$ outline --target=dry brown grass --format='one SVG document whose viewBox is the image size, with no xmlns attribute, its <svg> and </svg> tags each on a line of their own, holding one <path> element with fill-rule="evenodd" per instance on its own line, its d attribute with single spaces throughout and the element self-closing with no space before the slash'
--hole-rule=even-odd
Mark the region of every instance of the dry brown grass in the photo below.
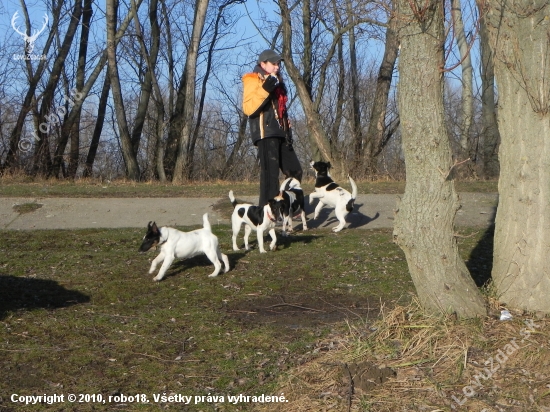
<svg viewBox="0 0 550 412">
<path fill-rule="evenodd" d="M 441 411 L 459 410 L 478 411 L 550 411 L 550 336 L 548 330 L 549 320 L 516 312 L 512 321 L 499 321 L 497 301 L 491 302 L 493 316 L 484 319 L 458 320 L 450 316 L 429 316 L 424 314 L 416 301 L 407 307 L 399 306 L 384 312 L 380 320 L 372 325 L 350 325 L 346 336 L 335 336 L 319 344 L 317 350 L 312 351 L 310 361 L 289 371 L 278 382 L 277 393 L 283 392 L 290 401 L 276 409 L 271 404 L 268 410 L 295 411 Z M 365 379 L 370 375 L 374 381 L 378 376 L 368 371 L 363 377 L 349 371 L 356 365 L 374 364 L 381 368 L 390 367 L 396 376 L 380 384 L 365 385 Z"/>
</svg>

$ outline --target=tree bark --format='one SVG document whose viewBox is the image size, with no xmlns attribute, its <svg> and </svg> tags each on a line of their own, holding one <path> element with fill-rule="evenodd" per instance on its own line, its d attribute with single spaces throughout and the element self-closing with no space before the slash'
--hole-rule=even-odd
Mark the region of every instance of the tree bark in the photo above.
<svg viewBox="0 0 550 412">
<path fill-rule="evenodd" d="M 79 24 L 82 13 L 82 0 L 76 0 L 71 15 L 71 19 L 65 35 L 63 41 L 51 70 L 49 78 L 43 94 L 39 112 L 39 120 L 46 119 L 52 115 L 52 105 L 56 88 L 59 83 L 64 65 Z M 49 176 L 53 168 L 52 158 L 50 153 L 49 132 L 50 125 L 45 132 L 43 128 L 39 127 L 38 136 L 40 139 L 35 146 L 35 152 L 33 158 L 33 174 L 40 174 L 44 176 Z"/>
<path fill-rule="evenodd" d="M 466 318 L 485 315 L 486 311 L 482 297 L 459 254 L 454 231 L 454 220 L 459 204 L 452 177 L 452 157 L 449 139 L 444 121 L 443 92 L 443 47 L 444 43 L 443 4 L 440 0 L 422 1 L 423 7 L 412 10 L 410 0 L 397 0 L 401 52 L 399 66 L 400 78 L 399 82 L 398 99 L 407 177 L 404 195 L 396 213 L 394 239 L 404 252 L 419 299 L 426 311 L 455 313 L 460 317 Z"/>
<path fill-rule="evenodd" d="M 473 103 L 474 99 L 473 90 L 473 70 L 471 62 L 470 49 L 465 33 L 460 0 L 451 0 L 451 11 L 453 18 L 454 31 L 456 35 L 456 40 L 459 50 L 461 60 L 462 78 L 461 111 L 460 128 L 460 143 L 462 160 L 470 157 L 470 148 L 471 150 L 470 137 L 471 127 L 473 119 Z"/>
<path fill-rule="evenodd" d="M 133 148 L 125 111 L 116 57 L 116 17 L 118 5 L 118 0 L 107 0 L 106 5 L 107 31 L 107 56 L 109 63 L 109 68 L 108 72 L 111 78 L 111 86 L 116 114 L 116 118 L 119 130 L 122 154 L 125 164 L 127 178 L 132 180 L 139 181 L 140 177 L 140 172 L 137 160 L 137 154 Z"/>
<path fill-rule="evenodd" d="M 84 170 L 83 177 L 88 177 L 92 176 L 93 166 L 97 152 L 105 118 L 106 110 L 110 88 L 110 77 L 107 71 L 104 81 L 98 106 L 97 118 L 87 156 Z"/>
<path fill-rule="evenodd" d="M 387 142 L 386 137 L 392 135 L 387 133 L 386 115 L 392 78 L 399 50 L 399 41 L 396 30 L 396 20 L 393 15 L 390 18 L 386 32 L 384 55 L 379 69 L 376 86 L 375 96 L 372 106 L 371 114 L 367 133 L 365 138 L 364 159 L 365 175 L 370 176 L 376 173 L 376 157 L 381 151 L 383 147 Z"/>
<path fill-rule="evenodd" d="M 499 155 L 500 160 L 499 199 L 495 225 L 494 257 L 492 275 L 500 301 L 513 308 L 550 313 L 550 261 L 549 257 L 550 247 L 550 102 L 550 4 L 544 0 L 529 2 L 504 2 L 500 0 L 489 0 L 486 18 L 494 55 L 495 69 L 499 95 L 499 110 L 498 117 L 501 140 Z"/>
<path fill-rule="evenodd" d="M 480 43 L 481 71 L 480 75 L 482 88 L 481 94 L 482 112 L 482 130 L 480 134 L 480 148 L 482 156 L 482 171 L 483 177 L 489 179 L 498 177 L 500 169 L 498 155 L 498 147 L 500 140 L 499 130 L 497 122 L 494 69 L 493 54 L 490 44 L 486 21 L 483 12 L 480 21 Z M 477 0 L 479 8 L 482 10 L 486 0 Z"/>
<path fill-rule="evenodd" d="M 185 89 L 185 102 L 183 110 L 183 126 L 179 137 L 177 157 L 172 181 L 175 183 L 180 183 L 184 180 L 185 174 L 185 169 L 190 140 L 193 127 L 193 120 L 195 107 L 195 95 L 196 69 L 201 36 L 204 26 L 209 0 L 197 0 L 196 3 L 192 35 L 187 53 L 185 71 L 186 76 Z"/>
<path fill-rule="evenodd" d="M 355 170 L 360 170 L 362 161 L 363 136 L 361 124 L 361 118 L 359 92 L 359 84 L 357 62 L 357 56 L 355 34 L 355 28 L 352 28 L 349 32 L 349 46 L 350 68 L 351 103 L 352 114 L 351 125 L 352 137 L 353 157 L 354 161 L 353 168 Z M 346 0 L 346 8 L 348 16 L 348 20 L 353 23 L 354 19 L 354 12 L 352 8 L 351 0 Z"/>
</svg>

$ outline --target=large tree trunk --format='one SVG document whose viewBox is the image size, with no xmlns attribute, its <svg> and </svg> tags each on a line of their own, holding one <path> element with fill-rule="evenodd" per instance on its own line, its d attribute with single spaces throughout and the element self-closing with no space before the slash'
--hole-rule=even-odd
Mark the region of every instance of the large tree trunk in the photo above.
<svg viewBox="0 0 550 412">
<path fill-rule="evenodd" d="M 499 0 L 489 0 L 486 18 L 495 60 L 495 70 L 499 95 L 499 109 L 498 118 L 501 141 L 499 152 L 500 163 L 499 202 L 495 225 L 494 258 L 492 275 L 500 301 L 512 307 L 550 313 L 550 261 L 549 257 L 550 247 L 550 27 L 548 20 L 550 5 L 547 1 L 541 0 L 520 6 L 518 2 L 503 2 Z"/>
<path fill-rule="evenodd" d="M 484 301 L 459 254 L 453 226 L 455 215 L 459 207 L 458 198 L 452 178 L 452 157 L 450 144 L 444 121 L 443 92 L 443 1 L 431 0 L 422 3 L 425 7 L 412 12 L 410 0 L 398 0 L 399 35 L 401 42 L 401 52 L 399 64 L 400 75 L 398 97 L 407 178 L 405 192 L 396 215 L 394 238 L 405 254 L 412 279 L 423 307 L 429 312 L 452 312 L 461 317 L 473 317 L 486 314 Z"/>
<path fill-rule="evenodd" d="M 482 114 L 482 130 L 480 134 L 480 144 L 479 144 L 482 157 L 482 171 L 483 177 L 489 179 L 498 177 L 499 173 L 498 147 L 500 140 L 496 111 L 494 68 L 493 55 L 489 40 L 489 36 L 485 20 L 484 13 L 480 22 L 480 45 L 481 71 L 480 75 L 482 91 L 481 92 Z M 485 4 L 485 0 L 477 0 L 480 9 Z"/>
<path fill-rule="evenodd" d="M 177 183 L 184 181 L 186 163 L 188 159 L 189 144 L 193 128 L 193 120 L 195 107 L 195 94 L 196 70 L 201 36 L 204 26 L 209 0 L 197 0 L 196 3 L 192 35 L 187 53 L 185 71 L 186 76 L 185 89 L 185 102 L 183 110 L 183 126 L 180 133 L 178 144 L 178 149 L 172 182 Z"/>
<path fill-rule="evenodd" d="M 126 177 L 132 180 L 139 181 L 140 177 L 140 172 L 137 160 L 137 154 L 132 146 L 131 138 L 125 112 L 116 56 L 116 28 L 118 0 L 107 0 L 106 8 L 107 26 L 107 55 L 109 63 L 109 72 L 113 97 L 122 150 L 122 155 L 125 162 L 126 172 Z"/>
</svg>

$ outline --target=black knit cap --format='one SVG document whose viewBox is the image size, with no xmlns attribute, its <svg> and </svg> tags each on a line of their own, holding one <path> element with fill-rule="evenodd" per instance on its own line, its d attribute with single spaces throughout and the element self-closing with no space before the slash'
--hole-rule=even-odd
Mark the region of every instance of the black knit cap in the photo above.
<svg viewBox="0 0 550 412">
<path fill-rule="evenodd" d="M 258 63 L 269 61 L 270 63 L 275 64 L 283 60 L 281 56 L 273 50 L 269 49 L 267 49 L 260 53 L 259 57 L 258 58 Z"/>
</svg>

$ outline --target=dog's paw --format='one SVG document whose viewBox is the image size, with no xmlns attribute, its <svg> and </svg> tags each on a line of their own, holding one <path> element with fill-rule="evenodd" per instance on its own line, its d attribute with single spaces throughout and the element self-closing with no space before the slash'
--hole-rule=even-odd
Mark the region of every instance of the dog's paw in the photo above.
<svg viewBox="0 0 550 412">
<path fill-rule="evenodd" d="M 161 278 L 159 278 L 158 276 L 153 278 L 153 282 L 159 282 L 163 279 Z"/>
<path fill-rule="evenodd" d="M 263 250 L 258 251 L 261 253 L 267 253 L 267 251 Z"/>
<path fill-rule="evenodd" d="M 273 251 L 277 250 L 277 245 L 270 245 L 270 250 Z"/>
<path fill-rule="evenodd" d="M 343 228 L 344 227 L 335 227 L 331 230 L 336 233 L 337 232 L 341 231 Z"/>
<path fill-rule="evenodd" d="M 217 272 L 216 274 L 212 274 L 208 275 L 209 278 L 213 278 L 218 276 Z"/>
</svg>

